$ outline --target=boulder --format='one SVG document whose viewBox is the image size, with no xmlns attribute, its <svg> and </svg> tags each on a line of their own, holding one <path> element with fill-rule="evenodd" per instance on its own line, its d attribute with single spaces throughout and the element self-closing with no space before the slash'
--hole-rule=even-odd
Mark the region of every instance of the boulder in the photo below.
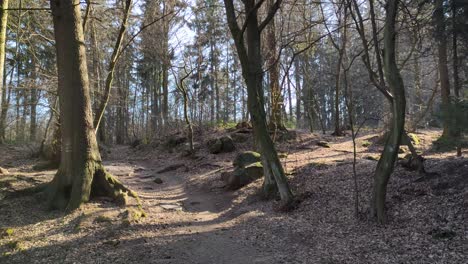
<svg viewBox="0 0 468 264">
<path fill-rule="evenodd" d="M 222 151 L 225 152 L 231 152 L 235 150 L 235 146 L 233 140 L 230 136 L 225 136 L 220 139 L 222 143 Z"/>
<path fill-rule="evenodd" d="M 235 146 L 232 138 L 228 136 L 223 136 L 223 137 L 212 139 L 208 141 L 208 148 L 210 153 L 215 154 L 223 153 L 227 152 L 231 152 L 235 150 Z"/>
<path fill-rule="evenodd" d="M 157 184 L 162 184 L 163 182 L 164 181 L 160 178 L 156 178 L 152 181 Z"/>
<path fill-rule="evenodd" d="M 243 152 L 238 154 L 233 162 L 233 166 L 235 167 L 239 167 L 243 168 L 250 164 L 258 162 L 262 161 L 261 160 L 261 156 L 259 153 L 252 151 L 245 151 Z"/>
<path fill-rule="evenodd" d="M 165 145 L 169 148 L 174 148 L 178 146 L 187 141 L 187 138 L 185 136 L 181 136 L 173 135 L 175 136 L 170 136 L 167 141 Z"/>
<path fill-rule="evenodd" d="M 248 122 L 244 121 L 243 122 L 239 122 L 236 126 L 236 129 L 252 129 L 252 125 Z"/>
<path fill-rule="evenodd" d="M 330 148 L 330 146 L 328 142 L 324 141 L 320 141 L 316 143 L 318 147 L 319 146 L 325 148 Z"/>
<path fill-rule="evenodd" d="M 234 142 L 238 143 L 242 143 L 248 141 L 248 140 L 250 136 L 249 134 L 243 133 L 233 132 L 235 133 L 231 133 L 231 137 Z"/>
<path fill-rule="evenodd" d="M 226 184 L 226 188 L 229 190 L 236 190 L 262 177 L 263 177 L 263 167 L 261 163 L 261 157 L 259 153 L 251 151 L 246 151 L 237 155 L 233 163 L 234 167 L 234 170 L 230 172 L 225 172 L 221 174 L 221 178 Z"/>
<path fill-rule="evenodd" d="M 263 176 L 263 167 L 260 162 L 256 162 L 248 165 L 244 168 L 238 167 L 232 172 L 224 175 L 223 177 L 226 183 L 226 188 L 230 190 L 235 190 L 239 189 L 256 180 Z"/>
</svg>

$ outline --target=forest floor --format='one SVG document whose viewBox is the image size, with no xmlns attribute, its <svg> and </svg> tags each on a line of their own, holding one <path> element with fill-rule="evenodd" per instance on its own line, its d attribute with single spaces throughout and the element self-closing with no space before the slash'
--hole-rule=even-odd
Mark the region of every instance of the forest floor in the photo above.
<svg viewBox="0 0 468 264">
<path fill-rule="evenodd" d="M 435 130 L 424 130 L 417 134 L 421 142 L 417 147 L 426 159 L 426 169 L 432 176 L 425 178 L 398 165 L 390 180 L 387 197 L 388 221 L 386 225 L 378 225 L 367 219 L 373 173 L 382 147 L 376 143 L 377 133 L 370 131 L 363 133 L 357 140 L 357 178 L 359 189 L 359 220 L 355 216 L 352 165 L 353 155 L 351 138 L 298 132 L 296 139 L 278 144 L 278 148 L 292 187 L 300 202 L 296 209 L 288 213 L 276 211 L 278 201 L 265 201 L 260 198 L 261 179 L 237 191 L 226 191 L 220 177 L 221 172 L 232 167 L 232 162 L 237 152 L 252 149 L 252 140 L 236 145 L 236 152 L 215 155 L 207 153 L 205 141 L 199 143 L 196 158 L 183 157 L 177 149 L 170 151 L 162 147 L 141 147 L 117 146 L 107 149 L 104 158 L 106 167 L 130 188 L 138 192 L 146 217 L 129 221 L 127 216 L 135 206 L 119 207 L 107 199 L 93 200 L 71 214 L 47 210 L 44 195 L 7 195 L 19 190 L 51 180 L 55 171 L 34 172 L 31 167 L 39 161 L 30 157 L 33 151 L 23 146 L 0 146 L 0 166 L 9 169 L 9 175 L 0 175 L 0 263 L 198 263 L 202 264 L 239 263 L 468 263 L 468 154 L 465 150 L 461 159 L 454 156 L 455 152 L 436 153 L 431 150 L 431 142 L 441 134 Z M 196 136 L 206 138 L 223 134 L 223 131 Z M 329 148 L 317 146 L 318 141 L 329 141 Z M 170 165 L 177 165 L 167 172 L 157 173 Z M 162 179 L 162 184 L 154 183 L 156 178 Z"/>
</svg>

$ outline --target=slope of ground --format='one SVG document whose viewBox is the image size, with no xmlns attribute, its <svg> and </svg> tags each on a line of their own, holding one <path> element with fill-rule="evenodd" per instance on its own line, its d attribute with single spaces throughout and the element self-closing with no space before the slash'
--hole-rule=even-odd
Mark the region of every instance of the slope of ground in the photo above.
<svg viewBox="0 0 468 264">
<path fill-rule="evenodd" d="M 127 217 L 133 213 L 132 208 L 121 208 L 106 200 L 95 200 L 69 215 L 47 211 L 43 195 L 15 196 L 14 191 L 48 181 L 53 177 L 54 171 L 34 172 L 30 169 L 36 161 L 30 158 L 26 148 L 10 147 L 1 149 L 0 165 L 10 170 L 10 175 L 0 175 L 0 263 L 468 263 L 468 159 L 454 157 L 453 153 L 435 153 L 430 151 L 430 142 L 440 134 L 436 131 L 424 131 L 418 135 L 421 139 L 420 149 L 424 154 L 429 177 L 423 178 L 398 166 L 390 181 L 388 193 L 389 224 L 379 227 L 366 219 L 373 170 L 377 162 L 369 157 L 377 157 L 381 148 L 375 144 L 376 134 L 370 132 L 357 139 L 357 165 L 359 192 L 359 220 L 355 218 L 352 164 L 352 144 L 349 137 L 336 138 L 317 134 L 299 133 L 295 140 L 279 144 L 282 160 L 294 191 L 301 202 L 295 211 L 284 213 L 275 211 L 276 201 L 263 201 L 258 194 L 261 186 L 261 179 L 238 191 L 226 192 L 219 175 L 231 166 L 235 153 L 214 155 L 207 152 L 202 142 L 195 158 L 183 157 L 177 150 L 170 153 L 162 147 L 133 149 L 125 146 L 112 147 L 105 160 L 108 169 L 139 194 L 147 217 L 136 219 Z M 238 151 L 251 149 L 249 142 L 237 145 Z M 329 141 L 330 149 L 318 146 L 317 141 Z M 155 183 L 157 177 L 162 183 Z"/>
</svg>

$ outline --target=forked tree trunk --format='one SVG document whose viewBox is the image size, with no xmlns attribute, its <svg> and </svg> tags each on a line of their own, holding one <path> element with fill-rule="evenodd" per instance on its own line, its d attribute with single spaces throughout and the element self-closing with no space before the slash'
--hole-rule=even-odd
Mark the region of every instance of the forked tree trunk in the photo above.
<svg viewBox="0 0 468 264">
<path fill-rule="evenodd" d="M 79 0 L 51 0 L 50 4 L 52 11 L 56 44 L 60 111 L 62 139 L 61 160 L 59 169 L 51 183 L 48 190 L 50 204 L 52 208 L 71 210 L 77 209 L 83 203 L 89 200 L 91 194 L 98 195 L 104 195 L 116 198 L 120 192 L 129 192 L 130 197 L 136 195 L 107 173 L 102 164 L 94 130 L 88 78 L 84 40 Z"/>
<path fill-rule="evenodd" d="M 376 215 L 378 223 L 384 223 L 386 219 L 385 214 L 385 202 L 387 186 L 388 181 L 393 170 L 404 129 L 405 115 L 405 94 L 403 81 L 396 63 L 395 37 L 396 39 L 395 23 L 398 7 L 398 0 L 389 0 L 387 4 L 387 9 L 386 20 L 384 30 L 384 65 L 385 77 L 394 96 L 394 101 L 392 105 L 392 121 L 389 135 L 386 142 L 383 152 L 377 166 L 374 177 L 374 184 L 373 197 L 371 203 L 371 213 L 374 218 Z"/>
<path fill-rule="evenodd" d="M 282 166 L 278 157 L 276 149 L 270 136 L 267 128 L 263 86 L 263 79 L 262 58 L 260 49 L 261 45 L 261 32 L 268 23 L 268 19 L 272 19 L 281 1 L 277 0 L 269 11 L 269 15 L 263 22 L 259 24 L 257 16 L 258 7 L 253 0 L 248 0 L 244 1 L 245 11 L 249 16 L 246 22 L 246 44 L 244 41 L 243 33 L 237 22 L 233 1 L 231 0 L 224 0 L 227 16 L 228 24 L 234 40 L 241 65 L 243 76 L 247 86 L 247 105 L 251 118 L 255 140 L 259 147 L 262 158 L 265 176 L 263 188 L 266 196 L 270 197 L 279 192 L 284 208 L 288 208 L 292 203 L 294 199 Z"/>
</svg>

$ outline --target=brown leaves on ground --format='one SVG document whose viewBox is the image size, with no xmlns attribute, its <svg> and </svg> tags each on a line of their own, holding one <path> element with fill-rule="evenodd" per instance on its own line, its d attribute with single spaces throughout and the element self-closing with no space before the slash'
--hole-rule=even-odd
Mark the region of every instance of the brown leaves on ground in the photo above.
<svg viewBox="0 0 468 264">
<path fill-rule="evenodd" d="M 285 213 L 274 209 L 280 205 L 279 201 L 265 201 L 260 194 L 262 179 L 234 192 L 226 191 L 220 178 L 222 172 L 231 168 L 236 152 L 211 155 L 201 141 L 194 157 L 184 157 L 176 150 L 168 154 L 167 147 L 143 150 L 120 146 L 112 148 L 105 167 L 128 186 L 139 193 L 143 211 L 136 207 L 119 208 L 111 201 L 104 199 L 93 200 L 82 208 L 68 215 L 46 211 L 44 198 L 41 194 L 0 199 L 0 230 L 14 230 L 11 234 L 0 238 L 0 263 L 462 263 L 466 262 L 468 249 L 468 159 L 454 157 L 455 153 L 435 153 L 430 151 L 430 142 L 439 136 L 439 131 L 423 131 L 419 136 L 428 174 L 424 176 L 397 166 L 390 180 L 387 198 L 389 222 L 386 226 L 379 226 L 366 219 L 373 174 L 377 162 L 366 157 L 379 157 L 382 146 L 374 142 L 377 134 L 369 132 L 357 139 L 357 165 L 360 205 L 360 220 L 355 219 L 352 165 L 352 144 L 349 137 L 338 138 L 298 132 L 297 139 L 279 143 L 278 147 L 284 167 L 298 200 L 295 210 Z M 22 148 L 8 148 L 8 154 L 0 158 L 0 165 L 9 170 L 9 177 L 0 175 L 0 194 L 26 188 L 51 179 L 54 171 L 34 173 L 31 169 L 35 161 L 22 154 Z M 251 139 L 236 143 L 236 151 L 253 150 Z M 318 146 L 316 142 L 327 142 L 329 148 Z"/>
</svg>

